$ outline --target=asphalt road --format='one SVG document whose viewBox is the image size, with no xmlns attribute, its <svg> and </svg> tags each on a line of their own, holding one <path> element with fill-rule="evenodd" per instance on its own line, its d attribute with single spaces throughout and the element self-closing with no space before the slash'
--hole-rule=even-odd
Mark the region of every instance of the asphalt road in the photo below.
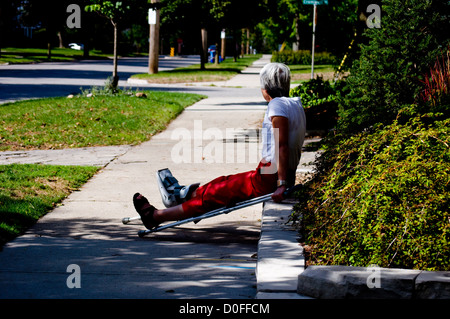
<svg viewBox="0 0 450 319">
<path fill-rule="evenodd" d="M 80 93 L 80 88 L 86 89 L 95 86 L 103 86 L 107 78 L 112 74 L 113 66 L 113 60 L 86 60 L 78 62 L 63 62 L 24 64 L 0 65 L 0 103 L 3 103 L 20 99 L 25 99 L 46 97 L 63 96 Z M 119 85 L 120 88 L 130 87 L 126 80 L 133 74 L 140 73 L 146 73 L 148 70 L 148 58 L 142 58 L 121 58 L 118 65 Z M 161 56 L 159 62 L 159 70 L 161 71 L 189 65 L 199 63 L 199 57 L 193 56 L 179 58 L 173 57 L 173 58 Z"/>
</svg>

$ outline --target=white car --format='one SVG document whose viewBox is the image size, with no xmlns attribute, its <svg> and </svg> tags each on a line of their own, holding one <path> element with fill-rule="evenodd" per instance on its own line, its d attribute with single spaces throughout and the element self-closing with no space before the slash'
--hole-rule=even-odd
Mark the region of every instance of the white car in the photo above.
<svg viewBox="0 0 450 319">
<path fill-rule="evenodd" d="M 69 48 L 76 50 L 82 50 L 84 49 L 84 45 L 83 44 L 75 43 L 70 43 L 69 46 Z"/>
</svg>

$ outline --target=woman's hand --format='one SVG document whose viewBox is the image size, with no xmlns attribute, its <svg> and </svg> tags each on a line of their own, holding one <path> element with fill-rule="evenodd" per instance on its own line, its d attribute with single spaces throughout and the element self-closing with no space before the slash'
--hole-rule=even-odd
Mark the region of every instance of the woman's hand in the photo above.
<svg viewBox="0 0 450 319">
<path fill-rule="evenodd" d="M 273 200 L 277 203 L 278 203 L 285 199 L 284 198 L 283 194 L 286 190 L 287 189 L 285 185 L 281 185 L 283 186 L 278 187 L 276 191 L 271 196 Z"/>
</svg>

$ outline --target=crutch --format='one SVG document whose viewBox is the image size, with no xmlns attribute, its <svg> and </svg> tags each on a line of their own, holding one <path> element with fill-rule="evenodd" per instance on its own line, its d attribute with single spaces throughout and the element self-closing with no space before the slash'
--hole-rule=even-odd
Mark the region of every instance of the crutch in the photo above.
<svg viewBox="0 0 450 319">
<path fill-rule="evenodd" d="M 124 224 L 128 224 L 131 221 L 136 220 L 140 220 L 141 218 L 140 216 L 136 216 L 134 217 L 126 217 L 122 219 L 122 223 Z"/>
<path fill-rule="evenodd" d="M 233 211 L 271 200 L 273 193 L 265 195 L 241 202 L 237 203 L 230 207 L 224 207 L 205 213 L 201 215 L 185 219 L 167 224 L 163 225 L 150 229 L 142 230 L 138 232 L 138 236 L 142 238 L 143 237 L 148 234 L 160 231 L 165 229 L 170 228 L 191 222 L 198 222 L 203 219 L 214 217 L 223 214 L 227 214 Z M 294 192 L 299 190 L 303 185 L 299 184 L 287 189 L 284 193 L 284 197 L 286 198 Z M 135 216 L 137 217 L 125 218 L 121 221 L 125 224 L 133 220 L 139 220 L 141 216 Z"/>
</svg>

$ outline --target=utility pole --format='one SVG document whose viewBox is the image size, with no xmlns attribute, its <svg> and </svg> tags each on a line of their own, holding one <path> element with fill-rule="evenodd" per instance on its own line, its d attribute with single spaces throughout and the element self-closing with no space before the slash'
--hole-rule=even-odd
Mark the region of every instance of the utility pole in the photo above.
<svg viewBox="0 0 450 319">
<path fill-rule="evenodd" d="M 224 28 L 221 32 L 221 54 L 222 60 L 225 60 L 226 50 L 226 33 Z"/>
<path fill-rule="evenodd" d="M 154 74 L 158 73 L 159 51 L 159 44 L 160 12 L 161 11 L 157 8 L 149 10 L 149 23 L 150 27 L 149 42 L 149 67 L 148 74 Z M 159 0 L 151 0 L 151 3 L 159 3 Z"/>
<path fill-rule="evenodd" d="M 306 5 L 314 5 L 313 10 L 313 22 L 312 43 L 312 49 L 311 56 L 312 54 L 311 73 L 311 79 L 315 78 L 314 77 L 314 64 L 315 44 L 315 36 L 317 21 L 317 5 L 328 5 L 328 0 L 303 0 L 303 4 Z"/>
<path fill-rule="evenodd" d="M 314 64 L 315 46 L 315 35 L 317 20 L 317 6 L 315 3 L 314 6 L 313 11 L 314 9 L 313 16 L 313 26 L 312 45 L 312 56 L 311 73 L 311 79 L 314 79 Z"/>
</svg>

